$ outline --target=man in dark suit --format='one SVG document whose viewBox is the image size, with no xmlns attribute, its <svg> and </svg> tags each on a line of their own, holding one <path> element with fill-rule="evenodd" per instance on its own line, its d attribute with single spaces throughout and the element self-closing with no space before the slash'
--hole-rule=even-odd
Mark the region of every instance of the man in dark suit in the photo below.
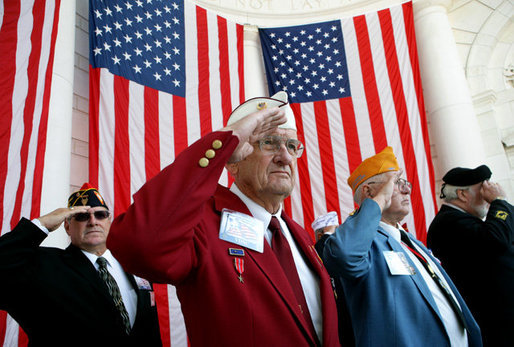
<svg viewBox="0 0 514 347">
<path fill-rule="evenodd" d="M 239 106 L 232 114 L 225 128 L 205 135 L 180 154 L 173 163 L 144 185 L 134 196 L 134 202 L 126 212 L 114 220 L 108 240 L 109 247 L 127 270 L 155 281 L 170 283 L 176 285 L 190 341 L 192 346 L 338 346 L 337 315 L 333 292 L 329 277 L 314 249 L 312 240 L 304 229 L 282 211 L 282 203 L 294 187 L 297 159 L 302 155 L 303 147 L 297 138 L 294 116 L 287 104 L 287 94 L 281 92 L 271 98 L 255 98 Z M 236 180 L 230 189 L 217 184 L 225 166 Z"/>
<path fill-rule="evenodd" d="M 443 178 L 444 183 L 440 193 L 445 202 L 429 227 L 427 238 L 428 245 L 440 260 L 442 265 L 450 275 L 468 304 L 482 331 L 484 345 L 493 346 L 513 346 L 514 340 L 514 207 L 506 201 L 504 189 L 498 184 L 490 181 L 491 171 L 485 164 L 474 169 L 458 167 L 450 170 Z"/>
<path fill-rule="evenodd" d="M 86 184 L 81 189 L 70 196 L 67 208 L 61 208 L 32 221 L 23 218 L 13 230 L 0 238 L 0 277 L 2 281 L 0 288 L 0 309 L 6 310 L 20 325 L 29 337 L 29 346 L 161 346 L 154 296 L 150 282 L 127 274 L 105 246 L 111 222 L 110 213 L 103 199 L 97 190 Z M 39 246 L 48 233 L 58 228 L 63 222 L 66 231 L 71 239 L 71 245 L 64 250 Z"/>
</svg>

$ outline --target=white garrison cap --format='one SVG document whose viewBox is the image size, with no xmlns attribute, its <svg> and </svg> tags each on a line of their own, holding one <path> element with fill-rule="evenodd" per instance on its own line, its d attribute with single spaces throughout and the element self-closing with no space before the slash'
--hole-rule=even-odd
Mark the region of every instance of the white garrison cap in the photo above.
<svg viewBox="0 0 514 347">
<path fill-rule="evenodd" d="M 279 128 L 297 130 L 293 112 L 288 103 L 288 97 L 287 93 L 283 91 L 279 91 L 279 92 L 270 97 L 260 97 L 252 98 L 246 101 L 233 110 L 227 122 L 227 126 L 232 124 L 245 117 L 250 114 L 266 108 L 278 107 L 282 107 L 284 110 L 287 118 L 287 122 L 279 126 Z"/>
<path fill-rule="evenodd" d="M 332 211 L 320 216 L 315 219 L 311 226 L 312 226 L 313 230 L 317 230 L 325 227 L 335 225 L 335 226 L 339 225 L 338 222 L 338 216 L 336 212 Z"/>
</svg>

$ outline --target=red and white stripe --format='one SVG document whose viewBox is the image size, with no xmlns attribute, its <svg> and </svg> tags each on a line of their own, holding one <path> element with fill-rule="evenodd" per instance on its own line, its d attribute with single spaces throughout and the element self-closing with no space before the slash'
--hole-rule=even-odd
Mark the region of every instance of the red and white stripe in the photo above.
<svg viewBox="0 0 514 347">
<path fill-rule="evenodd" d="M 0 218 L 2 235 L 10 231 L 22 217 L 33 218 L 40 216 L 40 198 L 43 179 L 44 158 L 46 142 L 48 112 L 55 44 L 60 4 L 60 0 L 8 0 L 0 3 L 0 83 L 0 150 Z M 27 338 L 13 319 L 4 312 L 0 312 L 0 346 L 27 346 Z"/>
<path fill-rule="evenodd" d="M 186 68 L 186 94 L 185 98 L 154 90 L 110 73 L 107 69 L 90 69 L 90 182 L 98 187 L 116 216 L 131 204 L 132 195 L 148 180 L 173 161 L 176 155 L 204 134 L 223 127 L 232 109 L 244 101 L 243 66 L 243 26 L 228 21 L 189 2 L 185 2 Z M 156 286 L 156 297 L 164 346 L 187 346 L 187 339 L 179 302 L 172 286 Z M 225 173 L 220 182 L 227 185 L 228 179 Z"/>
<path fill-rule="evenodd" d="M 400 164 L 405 171 L 405 176 L 413 185 L 411 197 L 411 212 L 405 221 L 411 231 L 415 230 L 419 240 L 425 241 L 427 229 L 436 212 L 434 177 L 430 151 L 426 118 L 424 109 L 412 14 L 412 3 L 408 2 L 392 8 L 341 20 L 352 98 L 291 105 L 297 117 L 299 136 L 306 146 L 305 155 L 298 162 L 299 172 L 296 190 L 293 194 L 291 206 L 293 219 L 298 221 L 311 231 L 310 224 L 318 216 L 329 211 L 337 211 L 343 220 L 355 209 L 351 190 L 346 182 L 349 175 L 364 159 L 373 155 L 387 146 L 392 146 Z"/>
</svg>

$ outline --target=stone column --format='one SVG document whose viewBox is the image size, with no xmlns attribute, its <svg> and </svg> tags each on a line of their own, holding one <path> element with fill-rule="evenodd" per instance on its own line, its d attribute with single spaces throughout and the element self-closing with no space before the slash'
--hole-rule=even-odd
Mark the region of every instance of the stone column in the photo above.
<svg viewBox="0 0 514 347">
<path fill-rule="evenodd" d="M 451 0 L 422 0 L 414 3 L 414 18 L 417 40 L 419 60 L 431 140 L 434 145 L 434 157 L 435 177 L 437 181 L 450 169 L 456 166 L 475 167 L 485 162 L 485 153 L 479 125 L 474 109 L 465 75 L 457 49 L 447 14 L 446 8 L 451 4 Z"/>
<path fill-rule="evenodd" d="M 245 93 L 246 99 L 254 97 L 267 96 L 268 94 L 266 83 L 265 69 L 262 57 L 262 50 L 257 26 L 256 25 L 244 25 L 244 62 L 245 84 Z"/>
<path fill-rule="evenodd" d="M 58 34 L 56 41 L 52 81 L 52 91 L 50 100 L 46 149 L 41 202 L 41 216 L 57 208 L 66 206 L 70 183 L 70 159 L 72 119 L 72 108 L 74 73 L 75 29 L 75 1 L 61 1 Z M 44 242 L 44 245 L 64 248 L 69 243 L 67 235 L 61 225 L 59 230 L 52 232 Z"/>
</svg>

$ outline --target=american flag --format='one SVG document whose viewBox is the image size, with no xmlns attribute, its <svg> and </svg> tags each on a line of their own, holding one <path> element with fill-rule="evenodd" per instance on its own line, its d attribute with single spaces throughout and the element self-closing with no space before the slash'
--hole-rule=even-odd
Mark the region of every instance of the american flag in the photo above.
<svg viewBox="0 0 514 347">
<path fill-rule="evenodd" d="M 329 211 L 337 211 L 343 221 L 355 207 L 351 191 L 346 182 L 349 175 L 364 159 L 391 145 L 408 180 L 413 183 L 411 209 L 412 213 L 405 220 L 411 232 L 415 231 L 421 241 L 425 242 L 427 227 L 436 213 L 434 178 L 417 56 L 411 1 L 391 8 L 350 18 L 297 26 L 259 29 L 270 94 L 283 90 L 288 92 L 297 123 L 299 136 L 306 148 L 305 154 L 299 161 L 299 179 L 290 201 L 293 218 L 308 227 L 316 217 Z"/>
<path fill-rule="evenodd" d="M 183 0 L 160 1 L 156 0 L 112 1 L 90 0 L 89 32 L 90 36 L 90 164 L 89 181 L 97 186 L 117 216 L 131 204 L 131 196 L 150 178 L 173 161 L 175 155 L 206 133 L 223 127 L 232 109 L 244 101 L 243 68 L 243 27 Z M 159 286 L 155 289 L 164 346 L 187 346 L 187 339 L 180 307 L 173 286 Z M 228 178 L 225 173 L 220 182 L 227 184 Z"/>
<path fill-rule="evenodd" d="M 47 129 L 48 112 L 56 36 L 60 4 L 60 0 L 9 0 L 0 2 L 0 91 L 0 187 L 0 202 L 1 235 L 10 231 L 22 217 L 35 218 L 40 215 L 41 196 Z M 0 346 L 27 346 L 27 338 L 18 325 L 6 312 L 0 310 Z"/>
</svg>

